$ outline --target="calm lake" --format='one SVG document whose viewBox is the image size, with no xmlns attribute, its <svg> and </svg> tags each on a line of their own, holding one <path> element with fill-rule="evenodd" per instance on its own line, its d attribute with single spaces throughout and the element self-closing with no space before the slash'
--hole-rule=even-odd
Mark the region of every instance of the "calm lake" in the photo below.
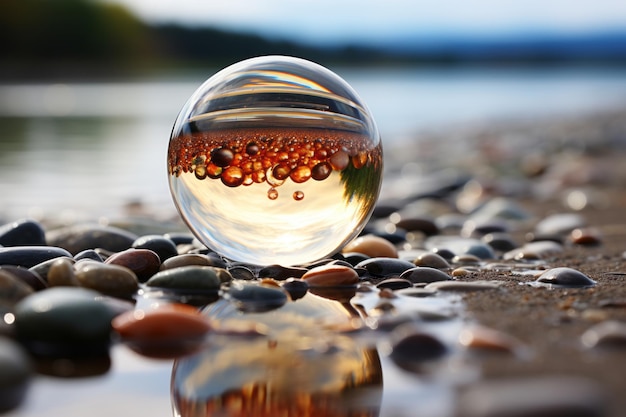
<svg viewBox="0 0 626 417">
<path fill-rule="evenodd" d="M 165 160 L 170 131 L 180 108 L 199 85 L 216 71 L 207 68 L 206 73 L 117 82 L 50 84 L 0 84 L 0 219 L 10 220 L 22 217 L 52 216 L 77 220 L 92 220 L 101 216 L 118 216 L 122 206 L 129 202 L 141 202 L 157 213 L 175 213 L 167 185 Z M 373 113 L 386 146 L 392 146 L 410 140 L 419 140 L 419 131 L 471 124 L 483 124 L 498 120 L 569 115 L 626 105 L 626 71 L 591 69 L 514 70 L 446 69 L 352 69 L 332 68 L 355 88 Z"/>
</svg>

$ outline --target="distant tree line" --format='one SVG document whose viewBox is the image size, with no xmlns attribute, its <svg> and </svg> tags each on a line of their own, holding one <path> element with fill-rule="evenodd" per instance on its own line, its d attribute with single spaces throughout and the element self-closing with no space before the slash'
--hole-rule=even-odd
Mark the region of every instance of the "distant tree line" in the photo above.
<svg viewBox="0 0 626 417">
<path fill-rule="evenodd" d="M 596 40 L 578 55 L 581 43 L 536 43 L 530 50 L 528 44 L 482 44 L 459 42 L 421 49 L 407 45 L 390 45 L 386 48 L 351 45 L 321 48 L 283 40 L 270 40 L 257 35 L 232 32 L 206 27 L 193 28 L 174 24 L 149 25 L 139 19 L 122 6 L 87 0 L 0 0 L 0 77 L 32 76 L 77 75 L 124 73 L 135 70 L 144 72 L 152 69 L 201 65 L 223 66 L 248 57 L 271 54 L 282 54 L 302 57 L 324 64 L 355 64 L 359 65 L 394 64 L 445 65 L 475 63 L 544 65 L 574 60 L 625 64 L 626 60 L 626 35 Z M 607 53 L 598 56 L 598 51 Z"/>
</svg>

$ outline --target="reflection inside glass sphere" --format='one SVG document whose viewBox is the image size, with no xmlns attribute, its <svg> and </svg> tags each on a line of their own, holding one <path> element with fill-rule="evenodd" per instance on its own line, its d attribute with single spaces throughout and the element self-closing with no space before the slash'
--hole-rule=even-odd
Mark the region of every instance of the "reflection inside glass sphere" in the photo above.
<svg viewBox="0 0 626 417">
<path fill-rule="evenodd" d="M 212 335 L 205 349 L 197 354 L 176 360 L 173 369 L 171 390 L 175 417 L 207 416 L 378 416 L 382 395 L 382 370 L 377 350 L 361 344 L 346 331 L 336 329 L 349 329 L 355 317 L 348 305 L 308 293 L 301 299 L 269 311 L 259 312 L 245 312 L 234 302 L 224 299 L 206 308 L 205 313 L 219 324 L 219 330 Z"/>
</svg>

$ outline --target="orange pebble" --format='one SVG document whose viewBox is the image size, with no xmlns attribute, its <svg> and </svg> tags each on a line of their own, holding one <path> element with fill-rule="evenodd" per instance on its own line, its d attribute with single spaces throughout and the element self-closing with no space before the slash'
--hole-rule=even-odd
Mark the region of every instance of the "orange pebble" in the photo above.
<svg viewBox="0 0 626 417">
<path fill-rule="evenodd" d="M 321 287 L 340 286 L 353 285 L 359 281 L 358 273 L 353 269 L 349 267 L 341 265 L 334 265 L 324 265 L 311 269 L 302 276 L 302 280 L 306 281 L 310 287 Z"/>
<path fill-rule="evenodd" d="M 373 235 L 366 235 L 357 238 L 345 246 L 342 251 L 343 253 L 354 252 L 360 253 L 372 257 L 381 257 L 398 258 L 398 252 L 394 245 L 386 239 Z"/>
</svg>

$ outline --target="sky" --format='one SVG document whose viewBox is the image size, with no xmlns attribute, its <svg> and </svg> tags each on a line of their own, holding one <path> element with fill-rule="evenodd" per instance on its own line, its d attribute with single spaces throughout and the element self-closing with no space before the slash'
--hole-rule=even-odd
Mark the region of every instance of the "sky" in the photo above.
<svg viewBox="0 0 626 417">
<path fill-rule="evenodd" d="M 204 25 L 261 34 L 265 36 L 314 43 L 330 43 L 338 41 L 370 43 L 413 35 L 422 36 L 456 34 L 473 34 L 481 36 L 524 33 L 530 31 L 557 33 L 577 33 L 616 28 L 626 29 L 626 1 L 622 0 L 313 0 L 128 0 L 99 0 L 107 2 L 123 4 L 147 22 L 173 22 L 198 26 Z"/>
</svg>

